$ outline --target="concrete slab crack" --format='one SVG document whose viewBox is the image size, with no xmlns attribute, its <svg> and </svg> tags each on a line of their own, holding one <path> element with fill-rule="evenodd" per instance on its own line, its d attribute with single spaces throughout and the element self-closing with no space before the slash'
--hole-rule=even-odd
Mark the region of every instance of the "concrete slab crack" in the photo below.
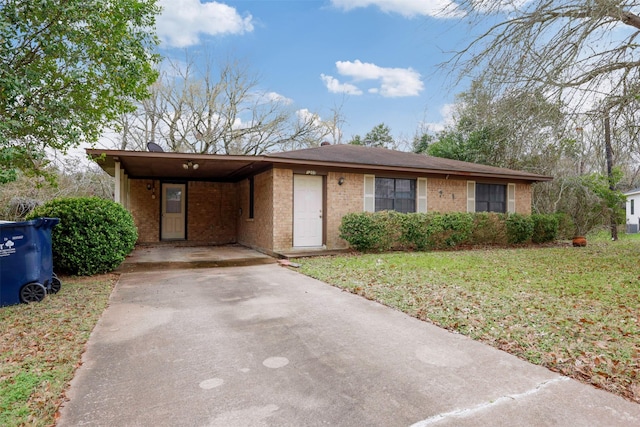
<svg viewBox="0 0 640 427">
<path fill-rule="evenodd" d="M 462 418 L 467 417 L 491 407 L 525 398 L 539 392 L 545 388 L 555 383 L 570 380 L 566 377 L 559 377 L 538 384 L 537 386 L 522 393 L 503 396 L 497 399 L 477 405 L 471 408 L 457 409 L 453 411 L 435 415 L 424 420 L 412 424 L 411 427 L 423 427 L 435 424 L 449 418 Z"/>
</svg>

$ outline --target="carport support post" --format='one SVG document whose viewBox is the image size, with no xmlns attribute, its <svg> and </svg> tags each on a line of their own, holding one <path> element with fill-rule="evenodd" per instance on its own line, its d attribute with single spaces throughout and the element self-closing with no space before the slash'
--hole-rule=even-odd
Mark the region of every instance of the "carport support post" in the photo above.
<svg viewBox="0 0 640 427">
<path fill-rule="evenodd" d="M 114 201 L 121 204 L 126 208 L 128 208 L 128 178 L 125 170 L 121 168 L 121 165 L 119 161 L 115 161 L 115 182 Z"/>
<path fill-rule="evenodd" d="M 114 200 L 114 201 L 118 203 L 121 203 L 121 171 L 120 162 L 116 160 L 115 165 L 115 174 L 114 172 L 115 178 Z"/>
</svg>

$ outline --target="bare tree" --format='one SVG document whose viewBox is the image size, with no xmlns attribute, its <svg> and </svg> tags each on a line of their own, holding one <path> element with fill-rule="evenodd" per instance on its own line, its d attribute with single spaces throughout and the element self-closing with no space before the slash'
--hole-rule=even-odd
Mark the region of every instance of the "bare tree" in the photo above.
<svg viewBox="0 0 640 427">
<path fill-rule="evenodd" d="M 612 192 L 614 188 L 613 166 L 614 158 L 612 137 L 617 133 L 612 127 L 611 115 L 621 115 L 621 111 L 636 102 L 638 91 L 637 81 L 640 74 L 640 60 L 635 53 L 640 33 L 640 17 L 633 11 L 638 4 L 628 0 L 535 0 L 524 2 L 506 2 L 502 0 L 461 0 L 460 7 L 474 23 L 486 26 L 488 22 L 494 22 L 464 49 L 456 54 L 449 64 L 462 71 L 460 75 L 478 74 L 484 79 L 505 88 L 530 91 L 539 90 L 547 96 L 561 100 L 579 112 L 594 112 L 602 122 L 602 139 L 605 150 L 606 168 Z"/>
<path fill-rule="evenodd" d="M 476 24 L 486 25 L 487 19 L 498 17 L 498 23 L 492 25 L 463 50 L 454 57 L 453 63 L 460 68 L 462 76 L 478 70 L 493 81 L 514 86 L 553 88 L 561 90 L 570 88 L 608 96 L 614 93 L 621 95 L 630 95 L 626 89 L 636 83 L 640 69 L 640 60 L 634 54 L 640 28 L 640 17 L 631 11 L 638 3 L 626 0 L 535 0 L 527 2 L 506 2 L 502 0 L 461 0 L 460 6 Z"/>
<path fill-rule="evenodd" d="M 259 79 L 237 61 L 227 61 L 216 70 L 211 59 L 205 61 L 204 69 L 199 69 L 194 61 L 187 56 L 187 62 L 170 61 L 167 68 L 161 72 L 161 77 L 151 89 L 152 96 L 140 104 L 137 110 L 121 117 L 118 130 L 121 134 L 119 148 L 141 149 L 150 141 L 156 142 L 169 151 L 217 154 L 250 154 L 257 155 L 272 151 L 288 150 L 318 145 L 325 136 L 332 134 L 335 130 L 316 114 L 305 110 L 294 111 L 290 100 L 280 95 L 260 89 Z"/>
</svg>

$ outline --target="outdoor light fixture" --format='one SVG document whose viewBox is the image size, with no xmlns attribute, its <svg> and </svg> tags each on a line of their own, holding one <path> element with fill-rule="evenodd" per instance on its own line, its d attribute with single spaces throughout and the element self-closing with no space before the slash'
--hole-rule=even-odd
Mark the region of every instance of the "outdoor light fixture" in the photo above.
<svg viewBox="0 0 640 427">
<path fill-rule="evenodd" d="M 155 191 L 155 187 L 154 183 L 148 183 L 146 187 L 148 191 L 152 191 L 152 193 L 151 198 L 154 199 L 156 198 Z"/>
<path fill-rule="evenodd" d="M 340 177 L 338 181 L 338 185 L 341 185 L 339 186 L 343 185 L 344 181 L 345 183 L 345 179 L 344 177 Z"/>
<path fill-rule="evenodd" d="M 191 168 L 194 170 L 196 170 L 199 168 L 199 164 L 195 163 L 194 163 L 190 160 L 188 161 L 182 165 L 185 170 L 187 170 Z"/>
</svg>

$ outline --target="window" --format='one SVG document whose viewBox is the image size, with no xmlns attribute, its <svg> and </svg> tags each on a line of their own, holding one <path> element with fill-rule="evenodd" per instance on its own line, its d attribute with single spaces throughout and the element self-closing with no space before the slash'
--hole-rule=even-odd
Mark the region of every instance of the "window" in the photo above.
<svg viewBox="0 0 640 427">
<path fill-rule="evenodd" d="M 249 180 L 249 207 L 248 218 L 253 220 L 254 216 L 254 195 L 255 197 L 254 190 L 254 177 L 250 177 Z"/>
<path fill-rule="evenodd" d="M 416 181 L 408 179 L 380 178 L 375 178 L 375 211 L 392 210 L 403 213 L 416 212 Z"/>
<path fill-rule="evenodd" d="M 484 184 L 476 183 L 475 190 L 475 212 L 493 212 L 506 213 L 506 185 L 496 184 Z"/>
<path fill-rule="evenodd" d="M 630 215 L 634 215 L 634 199 L 631 199 L 630 202 Z"/>
</svg>

